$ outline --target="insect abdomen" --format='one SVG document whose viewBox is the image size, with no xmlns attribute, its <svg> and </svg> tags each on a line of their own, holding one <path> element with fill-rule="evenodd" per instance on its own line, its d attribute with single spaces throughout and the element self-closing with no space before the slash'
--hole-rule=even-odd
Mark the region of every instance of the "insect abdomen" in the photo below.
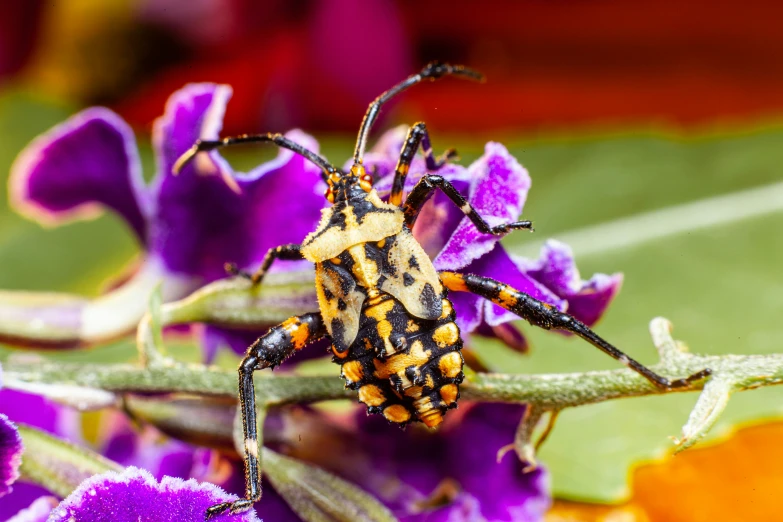
<svg viewBox="0 0 783 522">
<path fill-rule="evenodd" d="M 455 407 L 459 394 L 459 383 L 463 380 L 460 331 L 454 320 L 453 307 L 447 298 L 442 298 L 443 312 L 438 319 L 430 320 L 413 317 L 397 299 L 388 294 L 382 293 L 365 301 L 362 311 L 358 335 L 344 358 L 335 357 L 335 361 L 342 365 L 342 375 L 348 387 L 358 390 L 359 400 L 366 404 L 370 413 L 382 413 L 389 421 L 399 424 L 420 420 L 430 427 L 439 426 L 446 410 Z"/>
</svg>

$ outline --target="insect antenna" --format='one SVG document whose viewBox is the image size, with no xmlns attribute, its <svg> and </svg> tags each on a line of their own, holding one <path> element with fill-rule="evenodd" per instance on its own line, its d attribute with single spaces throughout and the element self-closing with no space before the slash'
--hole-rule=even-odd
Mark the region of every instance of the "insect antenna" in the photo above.
<svg viewBox="0 0 783 522">
<path fill-rule="evenodd" d="M 461 65 L 451 65 L 434 61 L 425 66 L 420 72 L 409 77 L 383 93 L 374 100 L 368 108 L 361 125 L 356 144 L 353 159 L 355 164 L 361 164 L 370 130 L 378 115 L 384 103 L 410 87 L 424 80 L 434 81 L 445 76 L 451 75 L 477 81 L 485 81 L 484 75 L 474 70 Z"/>
<path fill-rule="evenodd" d="M 278 133 L 266 133 L 268 134 L 246 135 L 235 136 L 212 141 L 206 140 L 198 140 L 191 148 L 178 158 L 173 167 L 174 174 L 178 174 L 198 153 L 205 152 L 228 146 L 249 143 L 271 142 L 278 146 L 292 151 L 304 157 L 322 169 L 321 175 L 325 182 L 331 174 L 340 172 L 324 158 L 295 142 Z"/>
</svg>

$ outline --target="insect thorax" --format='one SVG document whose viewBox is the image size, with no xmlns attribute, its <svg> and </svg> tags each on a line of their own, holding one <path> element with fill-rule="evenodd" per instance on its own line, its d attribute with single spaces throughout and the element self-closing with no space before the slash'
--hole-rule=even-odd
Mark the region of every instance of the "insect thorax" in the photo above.
<svg viewBox="0 0 783 522">
<path fill-rule="evenodd" d="M 359 397 L 371 412 L 382 412 L 389 421 L 402 424 L 418 418 L 430 426 L 438 425 L 446 408 L 455 406 L 458 395 L 458 385 L 462 378 L 461 340 L 451 305 L 429 258 L 404 225 L 397 234 L 372 242 L 354 244 L 334 257 L 316 264 L 316 284 L 321 312 L 332 340 L 335 360 L 343 366 L 342 374 L 350 387 L 359 390 Z"/>
</svg>

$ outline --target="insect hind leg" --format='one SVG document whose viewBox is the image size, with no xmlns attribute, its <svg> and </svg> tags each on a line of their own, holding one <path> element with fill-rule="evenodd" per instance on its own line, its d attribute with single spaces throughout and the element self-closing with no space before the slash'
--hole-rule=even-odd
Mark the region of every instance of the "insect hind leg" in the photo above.
<svg viewBox="0 0 783 522">
<path fill-rule="evenodd" d="M 710 375 L 712 370 L 705 369 L 681 379 L 671 380 L 656 373 L 604 340 L 583 323 L 568 314 L 561 312 L 552 306 L 491 278 L 453 272 L 440 272 L 442 283 L 450 290 L 473 293 L 487 299 L 519 316 L 534 325 L 548 330 L 552 329 L 568 331 L 578 336 L 639 374 L 660 389 L 673 389 L 684 388 Z"/>
<path fill-rule="evenodd" d="M 239 397 L 242 419 L 244 440 L 246 485 L 245 498 L 229 503 L 223 503 L 210 507 L 207 511 L 205 517 L 207 519 L 225 512 L 238 513 L 251 508 L 253 504 L 261 498 L 261 473 L 253 374 L 257 370 L 276 366 L 295 351 L 325 336 L 327 332 L 320 313 L 310 313 L 299 316 L 295 316 L 274 327 L 252 344 L 239 367 Z"/>
</svg>

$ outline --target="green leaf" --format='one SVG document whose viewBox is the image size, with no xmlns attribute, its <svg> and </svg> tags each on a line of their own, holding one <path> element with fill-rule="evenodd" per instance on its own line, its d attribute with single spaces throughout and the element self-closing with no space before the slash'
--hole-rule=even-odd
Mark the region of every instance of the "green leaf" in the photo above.
<svg viewBox="0 0 783 522">
<path fill-rule="evenodd" d="M 122 471 L 122 467 L 98 454 L 86 449 L 72 444 L 27 426 L 19 425 L 18 428 L 23 440 L 24 450 L 20 471 L 24 479 L 42 485 L 54 493 L 64 498 L 74 490 L 84 480 L 93 475 L 111 471 Z"/>
<path fill-rule="evenodd" d="M 653 316 L 664 315 L 675 325 L 675 337 L 686 341 L 693 352 L 715 354 L 758 354 L 781 352 L 783 336 L 779 326 L 783 242 L 779 241 L 783 213 L 770 214 L 714 227 L 667 235 L 667 229 L 682 229 L 682 222 L 661 221 L 661 236 L 626 248 L 591 248 L 589 257 L 574 251 L 582 274 L 625 272 L 624 288 L 596 330 L 611 342 L 647 364 L 656 362 L 656 354 L 647 334 L 647 323 Z M 626 137 L 604 140 L 556 143 L 513 151 L 531 171 L 534 181 L 525 215 L 536 223 L 536 235 L 546 238 L 568 230 L 651 211 L 778 181 L 783 151 L 775 144 L 783 135 L 778 129 L 739 135 L 680 140 L 649 137 Z M 685 394 L 610 402 L 563 411 L 551 435 L 538 457 L 552 472 L 554 493 L 560 497 L 592 501 L 618 501 L 627 498 L 629 469 L 637 463 L 675 451 L 669 436 L 677 436 L 697 399 L 697 394 Z M 584 342 L 521 325 L 534 350 L 529 357 L 520 356 L 494 342 L 475 339 L 491 367 L 508 372 L 531 373 L 613 369 L 619 365 Z M 721 437 L 739 423 L 779 416 L 783 388 L 768 388 L 734 396 L 707 438 Z M 524 244 L 530 237 L 508 239 L 510 251 L 535 256 Z M 550 152 L 549 165 L 539 154 Z M 739 207 L 727 211 L 740 214 Z"/>
<path fill-rule="evenodd" d="M 382 522 L 392 522 L 397 520 L 388 509 L 370 495 L 355 485 L 345 481 L 319 468 L 290 457 L 284 456 L 265 448 L 263 452 L 264 472 L 277 491 L 300 517 L 309 522 L 346 522 L 360 520 Z"/>
</svg>

